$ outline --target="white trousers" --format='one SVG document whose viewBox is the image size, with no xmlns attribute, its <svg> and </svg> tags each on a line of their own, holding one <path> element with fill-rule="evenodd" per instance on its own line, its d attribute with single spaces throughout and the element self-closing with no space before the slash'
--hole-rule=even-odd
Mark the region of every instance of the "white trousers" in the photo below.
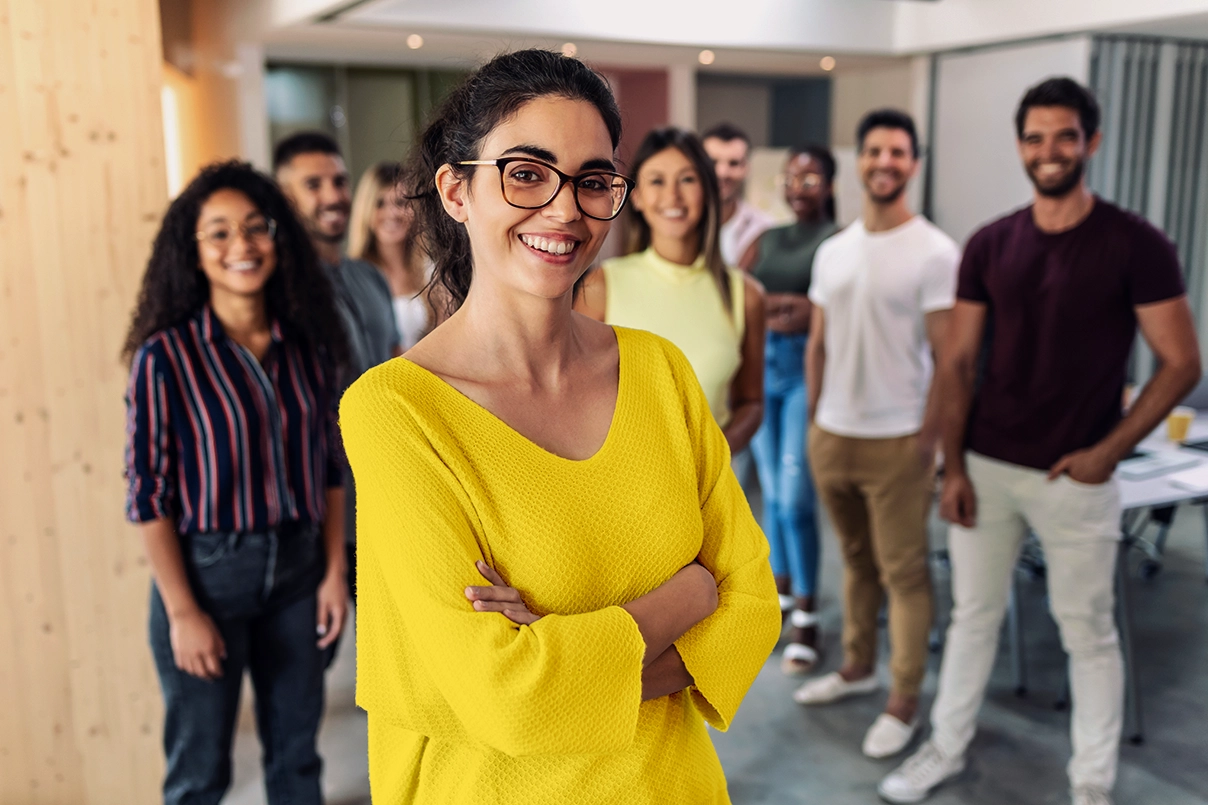
<svg viewBox="0 0 1208 805">
<path fill-rule="evenodd" d="M 1035 531 L 1044 549 L 1051 611 L 1059 627 L 1063 646 L 1068 654 L 1072 699 L 1072 759 L 1067 767 L 1071 785 L 1111 789 L 1116 777 L 1118 750 L 1123 721 L 1124 673 L 1114 616 L 1114 572 L 1121 527 L 1119 493 L 1114 479 L 1098 487 L 1079 483 L 1066 476 L 1048 482 L 1046 472 L 967 454 L 968 473 L 977 496 L 976 526 L 970 530 L 955 525 L 948 532 L 954 606 L 941 667 L 938 694 L 932 712 L 933 740 L 943 753 L 953 758 L 964 753 L 975 732 L 976 720 L 995 658 L 1015 566 L 1028 529 Z"/>
</svg>

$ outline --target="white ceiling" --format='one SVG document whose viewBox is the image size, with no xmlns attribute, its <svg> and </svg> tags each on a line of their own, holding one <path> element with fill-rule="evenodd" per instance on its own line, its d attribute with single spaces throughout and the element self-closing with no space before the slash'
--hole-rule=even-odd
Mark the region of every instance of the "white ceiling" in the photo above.
<svg viewBox="0 0 1208 805">
<path fill-rule="evenodd" d="M 514 0 L 260 0 L 269 4 L 271 21 L 262 38 L 270 58 L 355 62 L 465 66 L 507 49 L 528 46 L 555 47 L 573 40 L 581 57 L 600 64 L 661 66 L 682 64 L 719 72 L 819 73 L 819 58 L 834 55 L 840 72 L 882 65 L 908 55 L 1071 33 L 1120 30 L 1208 39 L 1208 0 L 936 0 L 930 3 L 894 0 Z M 717 57 L 709 68 L 696 64 L 701 48 L 713 49 Z M 424 48 L 411 51 L 404 42 L 413 32 L 424 36 Z"/>
</svg>

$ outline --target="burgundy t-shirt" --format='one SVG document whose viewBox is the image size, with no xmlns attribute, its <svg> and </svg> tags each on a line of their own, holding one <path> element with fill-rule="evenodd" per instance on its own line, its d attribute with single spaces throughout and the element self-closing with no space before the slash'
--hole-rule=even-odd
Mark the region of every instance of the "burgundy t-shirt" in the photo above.
<svg viewBox="0 0 1208 805">
<path fill-rule="evenodd" d="M 1088 218 L 1073 229 L 1057 234 L 1042 233 L 1034 223 L 1030 206 L 996 221 L 974 234 L 966 246 L 958 279 L 957 299 L 986 304 L 988 333 L 983 375 L 969 415 L 968 448 L 983 456 L 1037 469 L 1048 469 L 1065 454 L 1100 442 L 1119 421 L 1128 358 L 1136 330 L 1135 307 L 1178 297 L 1186 292 L 1175 248 L 1163 234 L 1140 217 L 1098 198 Z"/>
</svg>

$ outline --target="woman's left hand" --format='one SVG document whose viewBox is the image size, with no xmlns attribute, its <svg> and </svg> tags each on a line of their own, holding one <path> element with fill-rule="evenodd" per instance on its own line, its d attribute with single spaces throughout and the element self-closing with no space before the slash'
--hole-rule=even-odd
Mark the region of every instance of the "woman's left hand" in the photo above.
<svg viewBox="0 0 1208 805">
<path fill-rule="evenodd" d="M 465 589 L 465 595 L 472 603 L 474 610 L 480 612 L 499 612 L 518 625 L 531 625 L 541 618 L 530 611 L 515 588 L 508 586 L 494 569 L 481 560 L 474 563 L 479 573 L 490 582 L 492 586 L 470 586 Z"/>
<path fill-rule="evenodd" d="M 317 633 L 320 638 L 317 644 L 319 649 L 325 649 L 333 644 L 339 636 L 346 621 L 349 595 L 346 580 L 343 573 L 328 572 L 317 590 Z"/>
</svg>

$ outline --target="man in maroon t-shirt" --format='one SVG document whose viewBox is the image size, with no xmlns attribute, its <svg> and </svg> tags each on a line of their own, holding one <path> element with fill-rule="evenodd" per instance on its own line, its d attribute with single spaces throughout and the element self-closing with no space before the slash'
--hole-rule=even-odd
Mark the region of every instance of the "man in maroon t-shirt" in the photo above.
<svg viewBox="0 0 1208 805">
<path fill-rule="evenodd" d="M 992 667 L 1017 555 L 1029 529 L 1036 531 L 1046 553 L 1051 608 L 1070 659 L 1073 757 L 1068 767 L 1073 805 L 1110 805 L 1123 717 L 1123 668 L 1113 614 L 1113 581 L 1120 527 L 1120 500 L 1112 475 L 1118 461 L 1159 424 L 1200 378 L 1200 357 L 1177 256 L 1169 241 L 1143 219 L 1093 196 L 1085 185 L 1084 165 L 1099 145 L 1099 108 L 1090 92 L 1069 78 L 1045 80 L 1025 94 L 1016 117 L 1019 152 L 1034 190 L 1034 204 L 988 225 L 969 239 L 960 269 L 956 304 L 937 379 L 944 399 L 945 478 L 940 513 L 953 524 L 949 536 L 954 604 L 928 743 L 881 783 L 878 791 L 891 802 L 917 802 L 961 769 Z M 1120 415 L 1128 353 L 1138 325 L 1161 366 L 1126 417 Z M 992 331 L 979 388 L 974 388 L 987 325 Z"/>
</svg>

